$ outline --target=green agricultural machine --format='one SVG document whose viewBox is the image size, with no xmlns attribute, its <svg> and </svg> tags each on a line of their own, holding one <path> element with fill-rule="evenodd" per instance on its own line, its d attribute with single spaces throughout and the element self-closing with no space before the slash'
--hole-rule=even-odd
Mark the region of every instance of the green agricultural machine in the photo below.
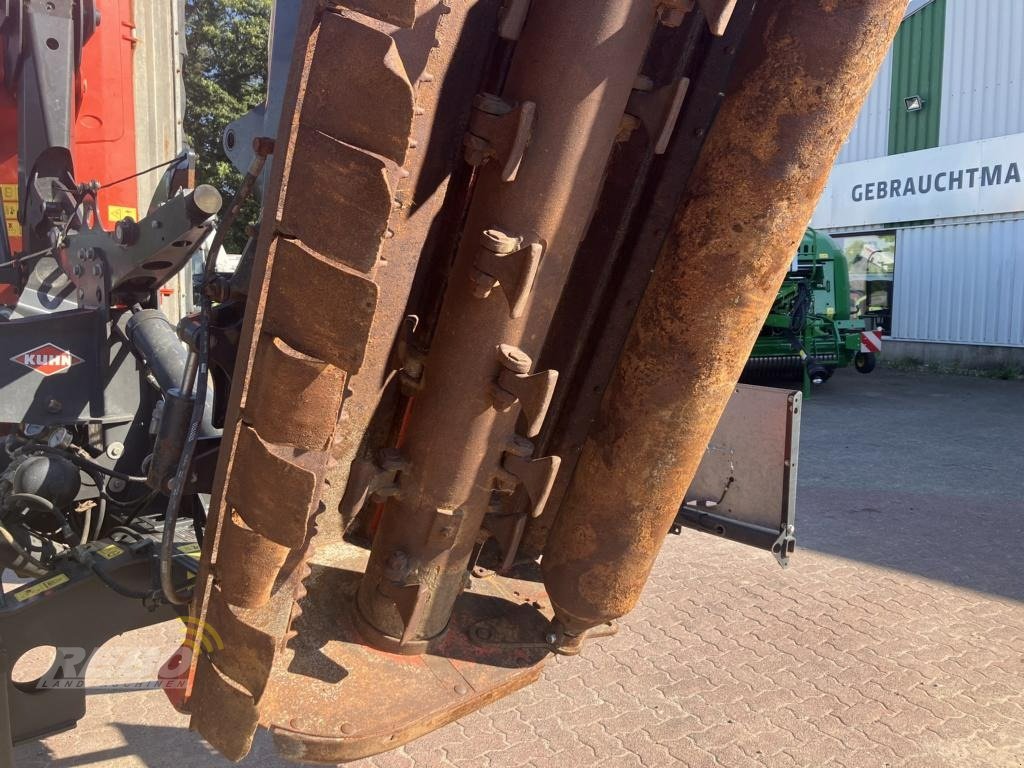
<svg viewBox="0 0 1024 768">
<path fill-rule="evenodd" d="M 867 374 L 874 370 L 881 347 L 882 332 L 873 317 L 859 317 L 851 301 L 849 270 L 846 258 L 836 243 L 827 234 L 808 228 L 801 243 L 791 271 L 784 279 L 770 313 L 754 346 L 742 378 L 749 381 L 788 380 L 802 377 L 804 394 L 808 394 L 812 385 L 821 384 L 828 380 L 836 369 L 853 364 L 857 371 Z"/>
</svg>

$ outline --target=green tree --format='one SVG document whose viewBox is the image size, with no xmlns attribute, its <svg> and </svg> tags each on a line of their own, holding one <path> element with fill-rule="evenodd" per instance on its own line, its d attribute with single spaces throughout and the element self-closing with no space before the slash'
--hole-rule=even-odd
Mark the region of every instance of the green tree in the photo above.
<svg viewBox="0 0 1024 768">
<path fill-rule="evenodd" d="M 185 0 L 185 27 L 188 51 L 184 73 L 186 99 L 185 134 L 198 156 L 198 181 L 216 186 L 228 201 L 234 196 L 241 182 L 241 174 L 232 166 L 223 149 L 222 134 L 227 125 L 264 101 L 266 88 L 267 55 L 271 0 Z M 246 240 L 245 226 L 258 215 L 258 203 L 251 200 L 225 243 L 228 252 L 240 252 Z"/>
</svg>

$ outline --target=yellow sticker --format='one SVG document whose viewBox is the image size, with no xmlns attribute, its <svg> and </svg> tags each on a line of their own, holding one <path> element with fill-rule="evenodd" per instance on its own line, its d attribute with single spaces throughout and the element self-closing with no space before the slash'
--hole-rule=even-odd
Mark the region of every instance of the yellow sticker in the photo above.
<svg viewBox="0 0 1024 768">
<path fill-rule="evenodd" d="M 38 582 L 13 593 L 13 597 L 19 602 L 24 602 L 38 595 L 48 591 L 71 580 L 66 574 L 59 574 L 45 580 Z"/>
<path fill-rule="evenodd" d="M 123 554 L 124 550 L 116 544 L 111 544 L 97 551 L 97 554 L 106 559 L 111 560 Z"/>
<path fill-rule="evenodd" d="M 18 217 L 18 206 L 17 202 L 11 203 L 6 201 L 3 206 L 4 208 L 4 215 L 6 219 L 16 221 Z"/>
<path fill-rule="evenodd" d="M 201 549 L 197 543 L 189 543 L 178 546 L 179 553 L 195 559 L 199 559 L 201 553 Z"/>
<path fill-rule="evenodd" d="M 22 237 L 22 228 L 20 223 L 16 221 L 7 221 L 7 231 L 9 236 L 14 237 Z"/>
<path fill-rule="evenodd" d="M 17 184 L 0 184 L 0 196 L 4 202 L 12 202 L 17 204 L 19 200 L 19 190 Z"/>
<path fill-rule="evenodd" d="M 136 208 L 120 206 L 108 206 L 108 220 L 112 222 L 118 222 L 129 216 L 134 220 L 138 220 L 138 213 Z"/>
</svg>

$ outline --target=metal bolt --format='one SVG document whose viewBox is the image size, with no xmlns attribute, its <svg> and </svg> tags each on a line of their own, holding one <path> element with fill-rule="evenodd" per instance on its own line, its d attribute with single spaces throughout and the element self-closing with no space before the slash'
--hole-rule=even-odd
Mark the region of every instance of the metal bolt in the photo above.
<svg viewBox="0 0 1024 768">
<path fill-rule="evenodd" d="M 124 454 L 124 444 L 120 442 L 113 442 L 107 447 L 106 454 L 110 459 L 118 459 Z"/>
<path fill-rule="evenodd" d="M 107 486 L 109 490 L 118 493 L 124 491 L 126 487 L 126 482 L 120 478 L 111 478 L 108 482 Z"/>
<path fill-rule="evenodd" d="M 346 735 L 350 735 L 354 733 L 356 729 L 354 725 L 350 723 L 343 723 L 340 729 L 342 733 Z"/>
<path fill-rule="evenodd" d="M 73 268 L 73 272 L 75 276 L 81 276 L 84 270 L 81 264 L 75 264 Z"/>
<path fill-rule="evenodd" d="M 459 684 L 454 687 L 455 693 L 459 695 L 465 695 L 468 691 L 467 687 L 463 684 Z"/>
<path fill-rule="evenodd" d="M 96 257 L 96 249 L 92 247 L 86 248 L 86 260 L 94 260 Z"/>
<path fill-rule="evenodd" d="M 101 276 L 103 273 L 103 269 L 102 264 L 98 263 L 93 266 L 93 276 Z"/>
<path fill-rule="evenodd" d="M 553 632 L 549 632 L 545 637 L 545 641 L 548 645 L 554 646 L 558 643 L 558 638 L 557 634 Z"/>
<path fill-rule="evenodd" d="M 480 241 L 481 246 L 495 254 L 506 255 L 514 252 L 520 248 L 522 242 L 522 238 L 511 235 L 499 229 L 485 229 L 481 234 Z"/>
<path fill-rule="evenodd" d="M 530 356 L 522 350 L 514 345 L 504 344 L 500 344 L 497 348 L 498 355 L 502 366 L 518 374 L 526 374 L 532 369 L 533 362 Z"/>
<path fill-rule="evenodd" d="M 56 414 L 61 412 L 62 408 L 62 403 L 58 400 L 54 399 L 50 399 L 47 404 L 47 410 L 49 413 Z"/>
</svg>

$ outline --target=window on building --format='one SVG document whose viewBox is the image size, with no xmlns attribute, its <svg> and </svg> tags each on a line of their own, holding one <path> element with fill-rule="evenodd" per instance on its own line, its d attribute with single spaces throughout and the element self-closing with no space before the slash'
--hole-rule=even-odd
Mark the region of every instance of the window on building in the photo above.
<svg viewBox="0 0 1024 768">
<path fill-rule="evenodd" d="M 875 317 L 876 324 L 886 332 L 891 334 L 893 289 L 896 258 L 896 232 L 882 232 L 878 233 L 863 233 L 832 236 L 844 253 L 849 269 L 851 317 Z"/>
</svg>

